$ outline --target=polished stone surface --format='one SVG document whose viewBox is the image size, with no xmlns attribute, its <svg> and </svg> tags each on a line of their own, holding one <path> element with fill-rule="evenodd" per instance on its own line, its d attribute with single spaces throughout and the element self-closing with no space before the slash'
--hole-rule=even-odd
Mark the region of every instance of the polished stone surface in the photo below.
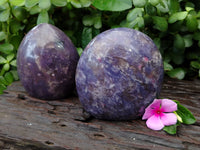
<svg viewBox="0 0 200 150">
<path fill-rule="evenodd" d="M 75 47 L 69 38 L 61 30 L 54 26 L 49 24 L 44 23 L 37 26 L 27 33 L 20 45 L 17 56 L 17 61 L 18 73 L 21 81 L 25 89 L 31 96 L 42 99 L 60 99 L 65 98 L 72 93 L 75 85 L 75 73 L 76 67 L 79 57 Z"/>
<path fill-rule="evenodd" d="M 130 120 L 138 118 L 144 113 L 145 107 L 147 107 L 159 93 L 161 88 L 164 72 L 162 58 L 160 53 L 153 41 L 146 35 L 136 30 L 125 28 L 116 28 L 104 32 L 100 34 L 91 41 L 85 49 L 77 65 L 76 78 L 76 85 L 79 98 L 85 110 L 97 118 L 111 120 Z"/>
</svg>

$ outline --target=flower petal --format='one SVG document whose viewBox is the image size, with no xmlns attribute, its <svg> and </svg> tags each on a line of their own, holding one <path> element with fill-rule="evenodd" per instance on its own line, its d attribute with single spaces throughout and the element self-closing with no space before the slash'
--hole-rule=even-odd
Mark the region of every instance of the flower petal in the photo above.
<svg viewBox="0 0 200 150">
<path fill-rule="evenodd" d="M 155 109 L 159 109 L 162 101 L 161 99 L 154 99 L 154 100 L 145 110 L 145 112 L 142 118 L 142 120 L 143 120 L 150 118 L 153 114 L 154 116 L 154 111 Z"/>
<path fill-rule="evenodd" d="M 154 115 L 154 113 L 153 109 L 152 109 L 149 107 L 148 106 L 145 110 L 145 112 L 142 118 L 142 120 L 145 120 L 149 118 L 153 115 Z"/>
<path fill-rule="evenodd" d="M 162 104 L 162 99 L 154 99 L 154 101 L 152 102 L 153 103 L 148 106 L 152 108 L 154 109 L 157 108 L 160 108 L 161 102 Z"/>
<path fill-rule="evenodd" d="M 164 126 L 164 125 L 161 120 L 160 117 L 158 117 L 154 115 L 152 116 L 148 119 L 146 123 L 148 128 L 152 129 L 153 130 L 161 130 Z"/>
<path fill-rule="evenodd" d="M 161 117 L 161 119 L 162 123 L 166 126 L 173 125 L 177 123 L 177 116 L 173 113 L 163 113 Z"/>
<path fill-rule="evenodd" d="M 167 99 L 163 99 L 161 105 L 163 112 L 172 112 L 177 110 L 177 105 L 174 101 Z"/>
</svg>

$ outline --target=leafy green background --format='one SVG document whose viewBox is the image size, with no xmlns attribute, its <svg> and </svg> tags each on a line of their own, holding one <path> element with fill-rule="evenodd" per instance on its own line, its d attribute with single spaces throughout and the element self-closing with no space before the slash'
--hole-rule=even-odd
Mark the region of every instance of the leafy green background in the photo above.
<svg viewBox="0 0 200 150">
<path fill-rule="evenodd" d="M 163 57 L 165 73 L 172 78 L 183 79 L 200 78 L 200 1 L 194 0 L 112 0 L 1 0 L 0 3 L 0 93 L 2 93 L 6 86 L 12 83 L 13 81 L 18 80 L 16 64 L 16 55 L 18 47 L 25 34 L 36 25 L 42 23 L 49 23 L 53 24 L 65 32 L 71 39 L 77 48 L 79 53 L 80 54 L 91 39 L 98 34 L 108 29 L 118 27 L 127 27 L 142 31 L 148 35 L 153 39 L 160 51 Z"/>
</svg>

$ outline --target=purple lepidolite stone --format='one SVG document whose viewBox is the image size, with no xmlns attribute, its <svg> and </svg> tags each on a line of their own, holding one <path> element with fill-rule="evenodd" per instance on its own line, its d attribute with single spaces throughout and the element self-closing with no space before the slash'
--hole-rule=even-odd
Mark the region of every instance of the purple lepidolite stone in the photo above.
<svg viewBox="0 0 200 150">
<path fill-rule="evenodd" d="M 17 58 L 17 62 L 18 72 L 20 79 L 25 89 L 31 96 L 42 99 L 61 99 L 71 94 L 75 86 L 75 73 L 77 64 L 79 57 L 75 47 L 71 41 L 61 30 L 54 26 L 49 24 L 44 23 L 39 25 L 35 27 L 26 35 L 22 41 L 18 50 Z"/>
<path fill-rule="evenodd" d="M 102 33 L 97 36 L 88 44 L 78 62 L 76 73 L 76 85 L 79 98 L 85 110 L 95 117 L 97 118 L 109 120 L 131 120 L 142 116 L 145 109 L 156 97 L 159 93 L 161 88 L 164 72 L 162 58 L 160 53 L 153 41 L 146 35 L 136 30 L 125 28 L 114 28 L 116 29 L 111 29 Z"/>
</svg>

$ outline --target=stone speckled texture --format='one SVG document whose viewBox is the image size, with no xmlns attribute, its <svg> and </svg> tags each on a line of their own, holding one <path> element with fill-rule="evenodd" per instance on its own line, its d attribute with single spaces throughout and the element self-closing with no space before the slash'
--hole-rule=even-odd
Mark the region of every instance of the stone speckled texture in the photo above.
<svg viewBox="0 0 200 150">
<path fill-rule="evenodd" d="M 18 50 L 17 59 L 18 73 L 21 81 L 25 89 L 31 96 L 42 99 L 61 99 L 66 97 L 71 94 L 74 88 L 75 84 L 75 73 L 76 67 L 79 57 L 75 47 L 69 38 L 61 30 L 54 26 L 49 24 L 44 23 L 39 25 L 35 27 L 30 31 L 28 33 L 24 38 L 20 45 Z"/>
<path fill-rule="evenodd" d="M 85 49 L 78 63 L 76 73 L 76 85 L 79 98 L 85 110 L 95 117 L 100 119 L 113 120 L 130 120 L 138 118 L 144 113 L 145 107 L 147 107 L 159 93 L 161 88 L 164 72 L 162 58 L 160 53 L 153 41 L 146 35 L 136 30 L 125 28 L 114 28 L 116 29 L 111 29 L 100 34 L 91 41 Z"/>
</svg>

